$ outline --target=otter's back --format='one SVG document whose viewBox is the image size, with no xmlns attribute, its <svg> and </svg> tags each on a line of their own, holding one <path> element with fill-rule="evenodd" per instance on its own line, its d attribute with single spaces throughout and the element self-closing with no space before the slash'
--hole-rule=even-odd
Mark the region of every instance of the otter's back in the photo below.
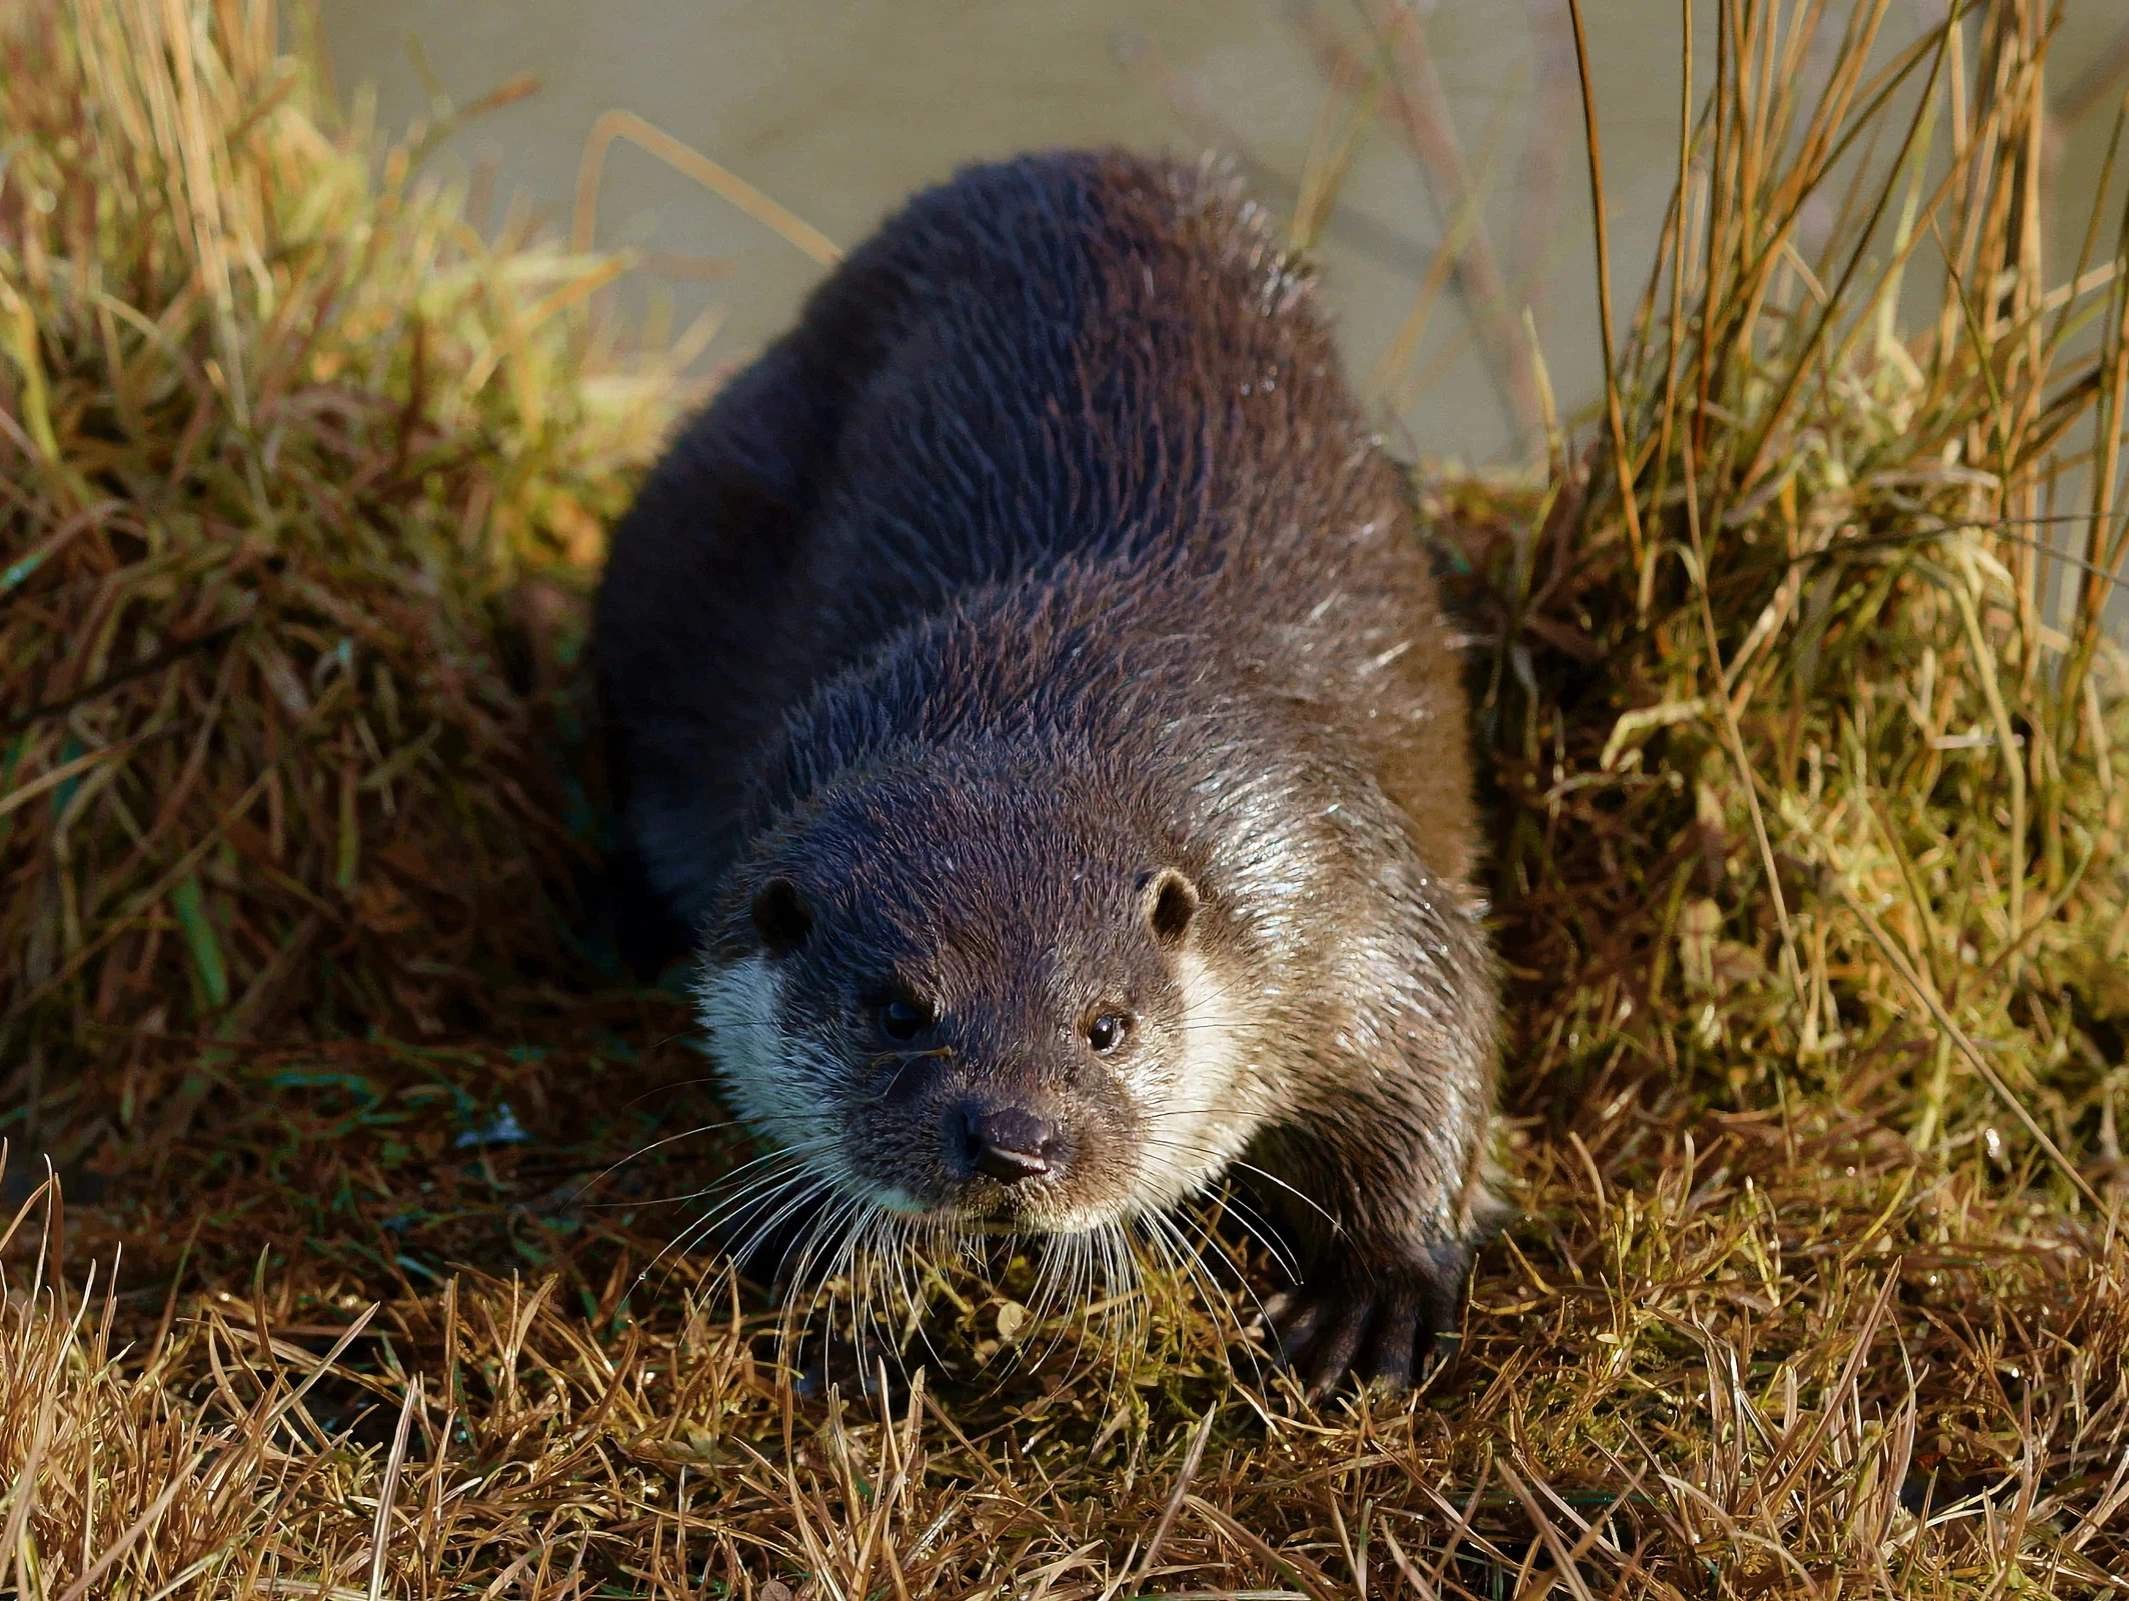
<svg viewBox="0 0 2129 1601">
<path fill-rule="evenodd" d="M 845 559 L 862 543 L 872 562 L 911 574 L 904 600 L 929 608 L 948 589 L 1006 579 L 1058 559 L 1270 563 L 1283 554 L 1321 563 L 1311 543 L 1383 489 L 1367 435 L 1337 373 L 1334 351 L 1301 275 L 1255 209 L 1207 171 L 1117 157 L 1066 156 L 980 169 L 918 199 L 851 263 L 846 293 L 871 303 L 877 349 L 853 396 L 823 500 L 817 566 L 831 582 L 851 570 Z M 817 309 L 840 312 L 843 295 L 829 290 Z"/>
<path fill-rule="evenodd" d="M 1292 696 L 1334 708 L 1376 688 L 1365 675 L 1398 658 L 1414 631 L 1438 627 L 1425 559 L 1411 536 L 1398 473 L 1378 452 L 1344 383 L 1305 278 L 1258 211 L 1213 170 L 1108 153 L 1057 153 L 972 169 L 914 199 L 814 292 L 799 323 L 686 430 L 617 532 L 598 617 L 600 667 L 623 790 L 650 791 L 660 823 L 643 831 L 697 857 L 733 826 L 748 769 L 793 710 L 826 680 L 869 660 L 900 631 L 1015 583 L 1072 585 L 1092 572 L 1132 599 L 1116 628 L 1213 629 L 1218 648 L 1257 667 L 1290 662 Z M 1423 651 L 1394 670 L 1432 675 L 1418 688 L 1437 700 L 1440 651 Z"/>
</svg>

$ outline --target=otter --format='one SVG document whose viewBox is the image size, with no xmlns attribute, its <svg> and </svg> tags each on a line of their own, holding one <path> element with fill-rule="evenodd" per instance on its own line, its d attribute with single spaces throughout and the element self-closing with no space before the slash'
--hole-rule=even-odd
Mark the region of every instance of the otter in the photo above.
<svg viewBox="0 0 2129 1601">
<path fill-rule="evenodd" d="M 1413 1383 L 1456 1337 L 1474 1247 L 1494 1216 L 1483 1159 L 1495 1099 L 1496 983 L 1475 889 L 1476 823 L 1461 671 L 1405 475 L 1385 454 L 1344 381 L 1307 272 L 1224 170 L 1109 151 L 1061 151 L 972 167 L 912 199 L 812 292 L 798 321 L 679 432 L 613 535 L 592 642 L 618 821 L 612 872 L 621 932 L 641 969 L 690 956 L 705 1039 L 733 1112 L 850 1213 L 1052 1235 L 1130 1224 L 1243 1169 L 1268 1179 L 1303 1263 L 1298 1286 L 1268 1307 L 1277 1348 L 1317 1392 L 1346 1378 Z"/>
</svg>

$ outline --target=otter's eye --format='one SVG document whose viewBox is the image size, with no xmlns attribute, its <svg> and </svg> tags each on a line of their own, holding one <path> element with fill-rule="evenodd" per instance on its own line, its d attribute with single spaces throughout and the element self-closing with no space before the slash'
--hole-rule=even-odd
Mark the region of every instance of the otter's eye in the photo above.
<svg viewBox="0 0 2129 1601">
<path fill-rule="evenodd" d="M 880 1027 L 889 1038 L 899 1042 L 906 1042 L 913 1039 L 934 1020 L 931 1010 L 922 1003 L 906 997 L 896 997 L 879 1006 Z"/>
<path fill-rule="evenodd" d="M 1086 1037 L 1091 1048 L 1099 1054 L 1106 1054 L 1116 1049 L 1123 1041 L 1130 1029 L 1131 1019 L 1126 1013 L 1104 1013 L 1087 1025 Z"/>
</svg>

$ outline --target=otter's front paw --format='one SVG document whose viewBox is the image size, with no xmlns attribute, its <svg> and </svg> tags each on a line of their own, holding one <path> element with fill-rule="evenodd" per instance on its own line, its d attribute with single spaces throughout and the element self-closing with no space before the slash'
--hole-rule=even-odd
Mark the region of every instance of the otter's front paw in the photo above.
<svg viewBox="0 0 2129 1601">
<path fill-rule="evenodd" d="M 1379 1382 L 1399 1391 L 1417 1384 L 1449 1359 L 1460 1336 L 1461 1313 L 1471 1257 L 1470 1248 L 1459 1244 L 1432 1247 L 1412 1261 L 1389 1266 L 1350 1262 L 1270 1299 L 1264 1309 L 1277 1358 L 1301 1377 L 1311 1398 L 1323 1396 L 1349 1375 L 1361 1383 Z"/>
</svg>

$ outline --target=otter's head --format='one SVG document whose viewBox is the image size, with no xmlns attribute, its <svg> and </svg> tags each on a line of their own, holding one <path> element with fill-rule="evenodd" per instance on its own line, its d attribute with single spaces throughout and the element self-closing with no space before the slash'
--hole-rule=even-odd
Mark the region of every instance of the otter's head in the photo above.
<svg viewBox="0 0 2129 1601">
<path fill-rule="evenodd" d="M 1236 1022 L 1247 1004 L 1233 966 L 1214 959 L 1217 912 L 1173 844 L 1108 793 L 1061 793 L 1050 775 L 968 772 L 949 762 L 847 780 L 756 845 L 733 871 L 707 944 L 699 993 L 702 1018 L 735 1111 L 850 1196 L 902 1215 L 1059 1233 L 1087 1230 L 1166 1205 L 1217 1174 L 1251 1133 Z"/>
</svg>

